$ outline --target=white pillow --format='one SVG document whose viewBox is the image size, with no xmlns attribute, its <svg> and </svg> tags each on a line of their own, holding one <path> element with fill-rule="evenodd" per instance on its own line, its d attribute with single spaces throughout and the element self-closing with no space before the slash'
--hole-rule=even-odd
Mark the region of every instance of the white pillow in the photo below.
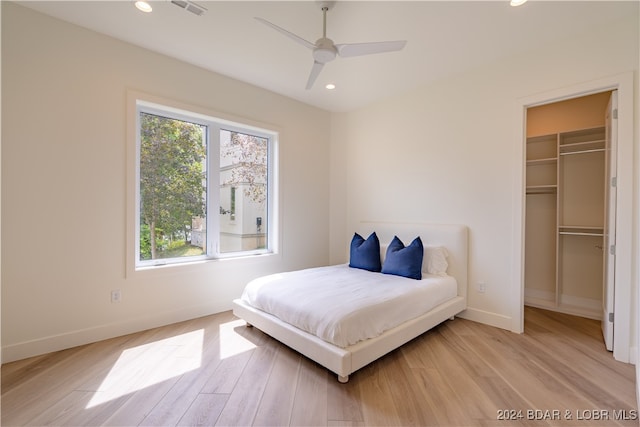
<svg viewBox="0 0 640 427">
<path fill-rule="evenodd" d="M 437 246 L 423 246 L 424 250 L 422 269 L 424 273 L 442 276 L 447 276 L 448 262 L 447 263 L 448 253 L 445 247 Z M 384 263 L 388 244 L 380 244 L 381 262 Z"/>
<path fill-rule="evenodd" d="M 443 276 L 447 276 L 447 272 L 448 264 L 447 260 L 448 254 L 446 248 L 442 247 L 424 246 L 424 254 L 422 271 L 430 274 Z"/>
</svg>

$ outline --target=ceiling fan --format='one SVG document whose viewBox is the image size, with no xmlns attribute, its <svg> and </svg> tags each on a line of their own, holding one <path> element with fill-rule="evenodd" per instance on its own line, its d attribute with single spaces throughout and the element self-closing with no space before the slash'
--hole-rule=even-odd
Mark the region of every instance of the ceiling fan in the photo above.
<svg viewBox="0 0 640 427">
<path fill-rule="evenodd" d="M 335 59 L 336 56 L 345 57 L 352 57 L 387 52 L 400 51 L 406 44 L 406 40 L 362 43 L 336 44 L 330 39 L 326 37 L 326 17 L 327 13 L 336 1 L 321 1 L 320 4 L 323 15 L 323 35 L 314 44 L 260 17 L 254 18 L 264 24 L 272 28 L 311 50 L 314 61 L 306 86 L 307 90 L 311 88 L 325 64 Z"/>
</svg>

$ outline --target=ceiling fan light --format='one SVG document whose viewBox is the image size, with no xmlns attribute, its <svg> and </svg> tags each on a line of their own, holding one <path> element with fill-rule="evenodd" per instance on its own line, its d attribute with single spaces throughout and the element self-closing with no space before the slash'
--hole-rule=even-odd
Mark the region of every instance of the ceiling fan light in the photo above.
<svg viewBox="0 0 640 427">
<path fill-rule="evenodd" d="M 148 2 L 140 0 L 138 1 L 136 1 L 135 4 L 136 8 L 143 12 L 148 13 L 152 11 L 152 7 L 151 6 Z"/>
<path fill-rule="evenodd" d="M 520 6 L 525 3 L 526 3 L 527 0 L 511 0 L 510 3 L 511 6 L 515 7 Z"/>
</svg>

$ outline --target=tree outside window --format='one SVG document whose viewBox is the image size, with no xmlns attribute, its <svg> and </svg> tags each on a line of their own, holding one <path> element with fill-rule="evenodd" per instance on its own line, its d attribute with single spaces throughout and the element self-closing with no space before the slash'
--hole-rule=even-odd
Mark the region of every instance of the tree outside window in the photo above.
<svg viewBox="0 0 640 427">
<path fill-rule="evenodd" d="M 205 217 L 206 207 L 206 179 L 204 167 L 206 156 L 205 126 L 197 124 L 141 112 L 140 117 L 141 140 L 140 147 L 140 260 L 190 255 L 201 255 L 205 251 L 189 244 L 193 217 Z"/>
</svg>

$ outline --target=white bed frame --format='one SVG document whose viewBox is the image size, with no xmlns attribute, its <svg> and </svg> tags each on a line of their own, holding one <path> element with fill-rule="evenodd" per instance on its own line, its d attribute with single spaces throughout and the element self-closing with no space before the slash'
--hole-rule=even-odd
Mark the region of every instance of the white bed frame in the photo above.
<svg viewBox="0 0 640 427">
<path fill-rule="evenodd" d="M 339 382 L 346 383 L 350 374 L 372 362 L 446 320 L 451 319 L 467 307 L 467 259 L 468 247 L 467 227 L 462 225 L 418 224 L 396 223 L 362 222 L 357 232 L 366 238 L 373 230 L 378 235 L 381 245 L 387 245 L 396 234 L 407 246 L 416 236 L 420 236 L 425 246 L 445 246 L 448 252 L 448 274 L 456 278 L 458 286 L 458 296 L 434 308 L 426 314 L 388 330 L 378 337 L 359 342 L 346 348 L 338 347 L 286 323 L 271 315 L 250 306 L 239 299 L 233 301 L 233 313 L 253 326 L 337 374 Z"/>
</svg>

